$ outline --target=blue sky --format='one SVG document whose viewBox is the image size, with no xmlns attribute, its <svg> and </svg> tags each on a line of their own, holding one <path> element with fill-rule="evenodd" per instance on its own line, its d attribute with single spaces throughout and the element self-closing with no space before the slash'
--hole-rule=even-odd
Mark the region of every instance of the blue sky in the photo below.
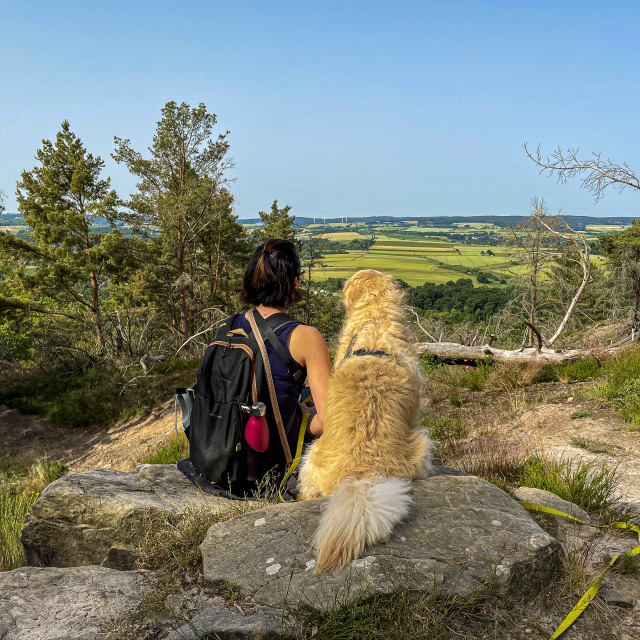
<svg viewBox="0 0 640 640">
<path fill-rule="evenodd" d="M 237 214 L 246 219 L 269 207 L 273 199 L 292 205 L 294 214 L 316 216 L 526 214 L 532 196 L 544 197 L 554 212 L 561 208 L 566 214 L 640 216 L 640 192 L 610 193 L 597 206 L 577 181 L 564 187 L 540 175 L 521 149 L 524 141 L 550 152 L 557 146 L 578 146 L 587 154 L 594 150 L 640 171 L 639 119 L 640 11 L 636 2 L 388 2 L 220 1 L 170 3 L 163 0 L 95 3 L 34 0 L 26 4 L 0 0 L 0 187 L 8 196 L 8 211 L 15 210 L 14 190 L 21 171 L 35 166 L 34 155 L 43 138 L 53 138 L 65 118 L 90 152 L 102 156 L 114 186 L 124 198 L 135 189 L 135 180 L 111 159 L 114 135 L 131 138 L 134 147 L 143 151 L 149 144 L 162 107 L 168 100 L 203 103 L 218 116 L 221 131 L 229 129 Z"/>
</svg>

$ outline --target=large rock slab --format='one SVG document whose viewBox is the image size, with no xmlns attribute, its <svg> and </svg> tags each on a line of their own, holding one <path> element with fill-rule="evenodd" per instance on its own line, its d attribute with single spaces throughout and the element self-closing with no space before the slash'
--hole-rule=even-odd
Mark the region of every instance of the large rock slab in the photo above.
<svg viewBox="0 0 640 640">
<path fill-rule="evenodd" d="M 414 504 L 406 521 L 397 526 L 388 542 L 367 549 L 364 556 L 342 570 L 316 577 L 313 573 L 315 555 L 310 543 L 326 500 L 318 500 L 271 506 L 212 526 L 201 546 L 204 576 L 210 580 L 225 580 L 238 585 L 243 596 L 249 596 L 258 604 L 274 607 L 293 606 L 308 603 L 321 608 L 330 608 L 338 602 L 344 603 L 374 592 L 388 593 L 400 589 L 436 590 L 444 594 L 467 594 L 493 579 L 519 593 L 534 591 L 549 579 L 555 568 L 559 544 L 534 522 L 526 510 L 497 487 L 473 476 L 436 476 L 413 483 Z"/>
<path fill-rule="evenodd" d="M 210 637 L 222 640 L 275 640 L 280 638 L 287 629 L 282 611 L 266 607 L 256 607 L 251 610 L 235 611 L 235 612 L 222 605 L 204 610 L 192 618 L 189 623 L 169 633 L 165 640 L 199 640 Z"/>
<path fill-rule="evenodd" d="M 133 552 L 136 542 L 135 525 L 150 515 L 167 514 L 178 516 L 189 509 L 216 512 L 228 510 L 236 503 L 227 499 L 203 492 L 183 476 L 174 465 L 141 465 L 133 472 L 129 473 L 106 469 L 67 475 L 48 486 L 32 507 L 25 520 L 21 539 L 24 547 L 28 565 L 44 567 L 51 566 L 64 567 L 102 564 L 121 569 L 130 569 L 135 559 Z"/>
<path fill-rule="evenodd" d="M 136 572 L 124 572 L 95 566 L 63 569 L 28 567 L 0 573 L 0 639 L 9 640 L 93 640 L 106 623 L 134 611 L 152 588 L 145 576 Z"/>
</svg>

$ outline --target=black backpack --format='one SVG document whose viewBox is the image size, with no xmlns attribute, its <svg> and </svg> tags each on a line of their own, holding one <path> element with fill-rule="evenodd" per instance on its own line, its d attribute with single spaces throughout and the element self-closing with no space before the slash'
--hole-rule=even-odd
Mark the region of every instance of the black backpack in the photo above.
<svg viewBox="0 0 640 640">
<path fill-rule="evenodd" d="M 225 320 L 216 333 L 214 340 L 207 349 L 199 366 L 189 427 L 186 431 L 189 442 L 191 463 L 198 474 L 236 495 L 253 492 L 267 473 L 272 471 L 275 481 L 285 473 L 287 464 L 291 465 L 291 453 L 285 435 L 300 410 L 296 410 L 286 426 L 282 424 L 279 408 L 274 409 L 275 389 L 269 389 L 270 370 L 265 369 L 261 346 L 253 331 L 248 335 L 241 329 L 231 330 L 238 313 Z M 275 314 L 265 319 L 254 309 L 253 320 L 263 342 L 268 340 L 285 363 L 301 391 L 306 378 L 306 369 L 296 363 L 275 334 L 278 329 L 297 320 L 284 313 Z M 264 409 L 269 431 L 269 444 L 266 451 L 259 453 L 250 447 L 244 437 L 245 427 L 253 408 L 257 410 Z M 255 403 L 264 403 L 264 408 Z"/>
</svg>

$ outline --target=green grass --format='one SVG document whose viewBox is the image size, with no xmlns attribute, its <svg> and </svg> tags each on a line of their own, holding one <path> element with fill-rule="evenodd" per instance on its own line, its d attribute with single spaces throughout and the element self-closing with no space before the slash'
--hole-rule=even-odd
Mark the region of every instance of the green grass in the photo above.
<svg viewBox="0 0 640 640">
<path fill-rule="evenodd" d="M 588 461 L 580 460 L 576 463 L 572 464 L 570 460 L 564 459 L 556 460 L 540 455 L 532 455 L 525 461 L 522 478 L 522 486 L 542 489 L 553 493 L 566 500 L 578 505 L 589 512 L 598 514 L 603 513 L 615 507 L 619 500 L 615 493 L 620 483 L 620 478 L 617 472 L 617 466 L 610 468 L 603 462 Z"/>
<path fill-rule="evenodd" d="M 66 466 L 56 461 L 38 460 L 31 463 L 27 461 L 5 456 L 0 459 L 0 571 L 5 571 L 26 565 L 26 561 L 20 540 L 20 536 L 24 519 L 30 508 L 45 487 L 52 482 L 65 475 L 69 471 Z"/>
<path fill-rule="evenodd" d="M 26 560 L 20 538 L 23 522 L 31 506 L 39 496 L 38 492 L 26 491 L 13 495 L 8 493 L 0 494 L 0 571 L 7 571 L 26 565 Z"/>
<path fill-rule="evenodd" d="M 617 446 L 605 442 L 582 437 L 571 437 L 570 443 L 575 446 L 582 448 L 595 454 L 602 453 L 610 454 L 611 455 L 615 453 Z"/>
<path fill-rule="evenodd" d="M 544 365 L 536 372 L 532 378 L 532 383 L 553 382 L 560 382 L 564 383 L 592 379 L 602 374 L 602 366 L 595 358 L 581 358 L 581 359 L 558 365 Z"/>
<path fill-rule="evenodd" d="M 310 605 L 303 606 L 294 612 L 296 617 L 308 627 L 314 628 L 313 640 L 385 640 L 392 638 L 399 640 L 449 640 L 453 638 L 471 638 L 467 633 L 471 627 L 491 621 L 496 611 L 488 612 L 487 599 L 478 594 L 447 597 L 422 591 L 401 591 L 386 595 L 377 594 L 372 597 L 365 597 L 352 604 L 337 605 L 329 611 L 320 610 Z"/>
<path fill-rule="evenodd" d="M 138 461 L 138 464 L 174 464 L 184 459 L 189 457 L 189 443 L 183 432 L 178 435 L 173 434 L 167 443 L 156 450 L 145 453 Z"/>
<path fill-rule="evenodd" d="M 586 397 L 608 401 L 614 407 L 618 410 L 620 415 L 624 420 L 632 425 L 640 425 L 640 347 L 633 346 L 606 360 L 603 364 L 601 370 L 602 378 L 596 382 L 594 386 L 585 393 Z"/>
<path fill-rule="evenodd" d="M 482 363 L 476 367 L 468 366 L 460 366 L 432 364 L 425 358 L 423 358 L 424 369 L 427 375 L 434 380 L 451 387 L 458 388 L 465 388 L 471 391 L 482 391 L 494 369 L 493 365 Z"/>
<path fill-rule="evenodd" d="M 568 417 L 573 420 L 589 416 L 590 412 L 586 410 L 576 410 Z"/>
</svg>

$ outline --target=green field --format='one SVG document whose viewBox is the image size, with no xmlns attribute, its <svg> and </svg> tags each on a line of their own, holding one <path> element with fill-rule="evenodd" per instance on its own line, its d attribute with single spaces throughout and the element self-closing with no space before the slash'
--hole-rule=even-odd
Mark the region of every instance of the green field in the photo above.
<svg viewBox="0 0 640 640">
<path fill-rule="evenodd" d="M 477 285 L 475 278 L 461 272 L 448 269 L 448 265 L 460 267 L 476 268 L 485 271 L 503 271 L 509 262 L 508 250 L 503 247 L 487 247 L 479 245 L 460 245 L 449 242 L 429 239 L 421 240 L 399 240 L 395 238 L 379 237 L 376 243 L 368 252 L 360 251 L 351 251 L 346 254 L 328 254 L 320 261 L 322 266 L 314 268 L 314 278 L 320 280 L 330 277 L 348 278 L 360 269 L 372 268 L 389 273 L 413 286 L 429 282 L 440 283 L 465 277 L 471 277 Z M 482 256 L 481 251 L 493 250 L 494 256 Z"/>
</svg>

